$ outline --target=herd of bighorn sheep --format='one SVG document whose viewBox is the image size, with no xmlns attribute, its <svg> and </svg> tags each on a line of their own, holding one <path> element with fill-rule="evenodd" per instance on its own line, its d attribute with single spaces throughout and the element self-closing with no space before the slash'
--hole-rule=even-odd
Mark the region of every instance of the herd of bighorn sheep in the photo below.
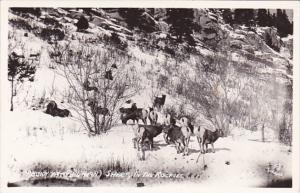
<svg viewBox="0 0 300 193">
<path fill-rule="evenodd" d="M 215 152 L 214 147 L 214 142 L 220 137 L 224 136 L 223 129 L 217 129 L 213 131 L 203 127 L 193 125 L 190 119 L 186 116 L 176 118 L 170 114 L 164 114 L 162 123 L 158 123 L 158 111 L 165 105 L 166 95 L 162 95 L 162 97 L 156 97 L 153 102 L 153 107 L 149 107 L 148 109 L 142 108 L 138 108 L 136 104 L 131 100 L 126 101 L 126 103 L 131 103 L 131 108 L 126 108 L 122 107 L 119 109 L 121 116 L 121 122 L 126 125 L 128 120 L 132 120 L 134 124 L 133 127 L 134 134 L 133 143 L 135 148 L 144 152 L 145 148 L 153 149 L 153 139 L 162 133 L 164 139 L 167 144 L 174 143 L 177 153 L 183 153 L 183 155 L 189 155 L 189 144 L 191 136 L 196 136 L 200 149 L 201 153 L 208 153 L 208 144 L 211 144 L 212 148 L 212 152 Z M 70 110 L 64 109 L 60 109 L 54 101 L 50 101 L 47 106 L 46 113 L 53 116 L 66 117 L 71 116 Z M 100 114 L 104 116 L 110 114 L 109 110 L 98 105 L 98 103 L 92 100 L 87 103 L 91 110 L 92 114 L 96 115 Z M 94 90 L 88 83 L 86 86 Z M 138 124 L 140 119 L 144 124 Z M 150 124 L 148 126 L 146 121 L 149 120 Z"/>
<path fill-rule="evenodd" d="M 188 148 L 191 136 L 196 136 L 197 140 L 199 144 L 201 153 L 208 153 L 208 144 L 211 144 L 212 148 L 212 152 L 215 152 L 213 143 L 220 137 L 224 136 L 223 130 L 219 129 L 214 131 L 198 126 L 194 126 L 189 119 L 185 116 L 181 117 L 177 120 L 169 114 L 162 115 L 164 119 L 162 124 L 157 122 L 158 118 L 157 110 L 160 110 L 165 103 L 166 95 L 161 96 L 163 97 L 156 97 L 153 102 L 153 107 L 147 109 L 141 108 L 137 108 L 136 103 L 132 103 L 131 108 L 120 108 L 121 118 L 123 124 L 126 124 L 128 120 L 132 120 L 134 124 L 133 126 L 134 136 L 133 140 L 134 148 L 138 148 L 138 151 L 145 149 L 147 146 L 151 151 L 153 148 L 153 139 L 157 136 L 162 133 L 165 141 L 167 144 L 174 143 L 177 153 L 183 153 L 183 155 L 189 155 L 189 148 Z M 149 119 L 151 125 L 147 125 L 147 118 Z M 138 120 L 142 120 L 143 124 L 138 124 Z"/>
</svg>

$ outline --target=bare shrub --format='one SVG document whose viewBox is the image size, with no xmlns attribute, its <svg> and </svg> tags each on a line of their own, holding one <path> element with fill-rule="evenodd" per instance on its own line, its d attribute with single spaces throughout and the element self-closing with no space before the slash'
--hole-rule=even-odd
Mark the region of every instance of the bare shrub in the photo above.
<svg viewBox="0 0 300 193">
<path fill-rule="evenodd" d="M 87 46 L 83 44 L 78 49 L 77 54 L 72 55 L 68 54 L 70 50 L 67 48 L 62 57 L 62 65 L 59 66 L 67 80 L 73 94 L 69 100 L 71 104 L 71 108 L 77 113 L 78 119 L 89 132 L 95 134 L 99 134 L 108 130 L 119 119 L 116 116 L 118 107 L 126 100 L 135 94 L 137 90 L 134 85 L 138 85 L 136 82 L 136 74 L 132 73 L 128 68 L 127 70 L 123 60 L 119 59 L 120 55 L 112 49 L 102 49 L 100 48 Z M 87 103 L 93 101 L 103 108 L 108 109 L 109 113 L 104 115 L 97 114 Z M 89 81 L 90 85 L 96 88 L 98 88 L 92 91 L 86 90 L 84 85 L 86 81 Z M 112 69 L 111 67 L 113 62 L 118 61 L 118 69 Z M 107 78 L 106 74 L 109 70 L 112 74 L 112 79 Z"/>
<path fill-rule="evenodd" d="M 26 20 L 25 20 L 21 18 L 16 18 L 18 19 L 9 19 L 9 24 L 14 27 L 19 29 L 23 29 L 30 32 L 37 30 L 37 27 L 36 27 Z"/>
<path fill-rule="evenodd" d="M 238 110 L 236 102 L 240 95 L 241 90 L 243 86 L 237 78 L 237 73 L 230 60 L 226 57 L 220 54 L 217 54 L 209 58 L 209 67 L 199 65 L 196 69 L 197 76 L 194 80 L 190 80 L 182 81 L 186 88 L 184 89 L 183 94 L 192 104 L 195 110 L 199 113 L 203 114 L 205 118 L 211 122 L 217 129 L 223 129 L 226 135 L 230 134 L 229 127 L 232 119 L 235 119 L 234 115 L 239 113 Z"/>
<path fill-rule="evenodd" d="M 122 40 L 119 34 L 115 32 L 113 32 L 110 36 L 106 35 L 105 36 L 101 38 L 105 43 L 106 44 L 119 49 L 125 51 L 126 51 L 126 50 L 128 46 L 128 45 L 127 41 Z"/>
<path fill-rule="evenodd" d="M 164 114 L 169 114 L 173 117 L 177 117 L 177 110 L 174 105 L 165 105 L 163 110 Z"/>
<path fill-rule="evenodd" d="M 159 89 L 160 88 L 165 88 L 166 84 L 167 86 L 168 81 L 168 77 L 165 75 L 159 74 L 157 82 L 158 82 Z"/>
<path fill-rule="evenodd" d="M 56 41 L 63 40 L 65 36 L 65 33 L 61 30 L 57 28 L 43 28 L 41 31 L 40 35 L 42 39 L 49 41 L 53 40 Z"/>
</svg>

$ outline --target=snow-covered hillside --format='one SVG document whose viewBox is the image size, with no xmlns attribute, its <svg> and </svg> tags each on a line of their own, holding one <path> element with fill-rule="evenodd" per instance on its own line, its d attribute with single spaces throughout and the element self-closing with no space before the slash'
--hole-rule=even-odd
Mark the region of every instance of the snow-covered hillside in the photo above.
<svg viewBox="0 0 300 193">
<path fill-rule="evenodd" d="M 292 121 L 291 107 L 292 101 L 292 35 L 281 39 L 273 27 L 247 27 L 243 25 L 230 26 L 222 18 L 221 9 L 204 9 L 194 10 L 194 20 L 201 30 L 192 32 L 193 45 L 187 40 L 180 42 L 170 32 L 170 25 L 165 18 L 166 9 L 157 9 L 153 12 L 147 11 L 141 13 L 141 30 L 132 27 L 119 9 L 85 9 L 43 8 L 40 13 L 9 10 L 9 55 L 15 55 L 36 68 L 32 79 L 7 80 L 8 85 L 13 85 L 11 94 L 13 105 L 13 111 L 7 111 L 7 119 L 5 123 L 8 135 L 9 149 L 8 161 L 9 175 L 8 182 L 23 186 L 40 185 L 58 185 L 52 182 L 42 181 L 48 178 L 62 179 L 73 185 L 87 185 L 98 186 L 103 184 L 118 183 L 130 186 L 142 181 L 146 185 L 156 185 L 162 182 L 190 182 L 203 185 L 238 186 L 264 187 L 274 182 L 292 178 L 292 149 L 291 145 Z M 166 100 L 162 109 L 156 109 L 158 116 L 158 124 L 163 124 L 166 113 L 174 113 L 178 124 L 180 117 L 187 116 L 195 127 L 211 130 L 221 129 L 225 131 L 225 137 L 218 139 L 215 144 L 216 153 L 200 154 L 196 137 L 192 134 L 188 156 L 177 154 L 174 144 L 167 145 L 161 133 L 154 140 L 154 151 L 147 150 L 144 161 L 139 160 L 142 153 L 133 148 L 132 139 L 134 135 L 131 121 L 126 125 L 121 123 L 119 107 L 131 108 L 132 103 L 136 103 L 137 107 L 149 110 L 155 98 L 166 94 Z M 66 117 L 52 116 L 45 113 L 49 101 L 55 101 L 60 109 L 69 109 L 71 116 Z M 110 111 L 107 117 L 100 115 L 100 123 L 95 119 L 89 100 L 97 100 L 101 108 L 106 108 Z M 109 177 L 108 171 L 131 176 L 129 181 L 124 177 Z M 78 23 L 84 16 L 89 27 L 79 30 Z M 88 92 L 84 85 L 86 81 L 90 81 L 90 86 L 97 89 Z M 149 173 L 148 177 L 133 176 L 136 172 Z M 163 177 L 163 174 L 178 174 L 179 178 Z M 155 30 L 148 33 L 142 29 Z M 48 176 L 56 173 L 62 176 Z M 100 171 L 107 174 L 101 176 Z M 131 100 L 130 104 L 125 102 Z"/>
</svg>

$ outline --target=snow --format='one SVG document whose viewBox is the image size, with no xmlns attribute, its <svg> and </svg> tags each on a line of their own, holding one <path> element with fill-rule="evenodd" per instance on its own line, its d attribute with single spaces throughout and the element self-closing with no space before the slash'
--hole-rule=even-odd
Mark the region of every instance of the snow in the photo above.
<svg viewBox="0 0 300 193">
<path fill-rule="evenodd" d="M 145 12 L 142 14 L 147 17 L 148 18 L 150 18 L 157 26 L 158 23 L 149 13 Z"/>
<path fill-rule="evenodd" d="M 288 34 L 288 36 L 283 38 L 282 39 L 283 42 L 287 42 L 288 41 L 293 40 L 293 35 Z"/>
<path fill-rule="evenodd" d="M 68 12 L 61 8 L 56 8 L 57 12 L 63 15 L 67 15 L 68 13 Z"/>
<path fill-rule="evenodd" d="M 105 23 L 109 25 L 111 29 L 112 28 L 121 29 L 125 31 L 125 32 L 132 33 L 129 29 L 126 28 L 116 24 L 112 22 L 112 21 L 105 18 L 99 17 L 99 18 L 103 19 Z"/>
<path fill-rule="evenodd" d="M 291 154 L 287 153 L 288 147 L 272 142 L 268 142 L 264 143 L 259 141 L 255 133 L 253 136 L 249 133 L 232 137 L 221 138 L 215 143 L 216 153 L 208 153 L 199 157 L 198 163 L 196 162 L 199 154 L 199 146 L 195 137 L 191 137 L 190 147 L 190 155 L 186 156 L 178 155 L 173 145 L 166 146 L 161 134 L 154 141 L 156 149 L 153 151 L 146 151 L 146 161 L 139 161 L 136 150 L 132 146 L 132 142 L 133 132 L 130 125 L 126 126 L 120 125 L 115 126 L 106 134 L 99 136 L 90 137 L 81 129 L 80 125 L 69 118 L 55 118 L 38 111 L 17 111 L 8 114 L 8 122 L 10 123 L 9 138 L 11 152 L 9 166 L 13 172 L 8 180 L 12 181 L 22 180 L 25 176 L 19 176 L 17 170 L 29 168 L 34 163 L 40 162 L 45 164 L 50 163 L 54 166 L 66 167 L 69 168 L 77 166 L 86 167 L 105 162 L 110 159 L 121 159 L 126 163 L 131 164 L 143 171 L 151 172 L 158 171 L 182 172 L 186 174 L 191 173 L 200 173 L 201 185 L 212 186 L 216 184 L 219 186 L 259 186 L 267 180 L 265 170 L 269 163 L 276 164 L 280 164 L 284 166 L 280 172 L 283 177 L 291 177 Z M 202 171 L 205 163 L 208 167 L 206 170 Z M 16 117 L 20 118 L 19 121 L 13 121 Z M 225 164 L 228 161 L 230 165 Z M 250 136 L 249 140 L 246 136 Z"/>
<path fill-rule="evenodd" d="M 199 147 L 196 138 L 192 136 L 190 144 L 190 155 L 186 156 L 178 155 L 173 145 L 167 145 L 164 141 L 163 136 L 159 135 L 154 141 L 156 148 L 152 151 L 146 151 L 146 161 L 138 160 L 137 152 L 132 146 L 133 131 L 130 125 L 123 125 L 119 122 L 106 133 L 98 136 L 90 136 L 80 123 L 71 117 L 65 118 L 53 117 L 44 113 L 44 109 L 33 111 L 28 109 L 42 97 L 58 101 L 60 107 L 68 107 L 66 103 L 62 104 L 63 98 L 59 94 L 68 90 L 68 85 L 64 77 L 59 75 L 59 69 L 49 69 L 53 64 L 48 52 L 49 46 L 46 42 L 42 41 L 30 33 L 28 38 L 23 37 L 24 30 L 17 30 L 18 35 L 26 43 L 23 51 L 16 49 L 17 54 L 23 54 L 27 57 L 31 53 L 41 53 L 34 83 L 26 82 L 15 98 L 16 110 L 7 113 L 6 127 L 9 139 L 10 154 L 9 167 L 12 172 L 9 180 L 16 181 L 23 179 L 19 174 L 20 169 L 27 169 L 37 162 L 51 164 L 58 167 L 73 167 L 86 168 L 105 163 L 112 159 L 119 160 L 143 171 L 164 171 L 200 174 L 201 185 L 216 186 L 259 186 L 268 180 L 268 175 L 265 170 L 270 163 L 284 167 L 280 170 L 282 177 L 291 177 L 291 160 L 292 156 L 288 151 L 290 147 L 278 143 L 276 132 L 270 128 L 265 128 L 265 143 L 261 142 L 261 130 L 253 131 L 231 126 L 230 136 L 218 139 L 215 144 L 216 152 L 201 155 L 198 163 Z M 105 22 L 112 30 L 124 33 L 117 33 L 129 43 L 128 54 L 133 58 L 124 70 L 133 68 L 138 74 L 142 89 L 136 95 L 131 98 L 139 108 L 148 108 L 152 103 L 152 96 L 156 90 L 159 95 L 167 93 L 164 89 L 152 88 L 152 76 L 166 75 L 166 70 L 161 66 L 166 63 L 167 56 L 160 51 L 148 52 L 141 49 L 125 39 L 130 30 L 117 24 L 117 20 L 98 16 L 99 20 Z M 255 51 L 255 56 L 272 60 L 277 69 L 268 67 L 259 69 L 256 72 L 269 73 L 275 76 L 279 74 L 286 75 L 285 67 L 286 61 L 283 55 L 274 51 L 268 55 L 262 51 Z M 88 30 L 94 34 L 77 33 L 74 25 L 69 24 L 76 40 L 72 41 L 71 48 L 76 50 L 80 45 L 79 39 L 93 38 L 95 34 L 104 34 L 109 35 L 113 32 L 97 26 L 94 22 Z M 192 56 L 190 60 L 180 63 L 177 69 L 183 74 L 187 74 L 191 77 L 197 76 L 193 68 L 199 60 Z M 226 25 L 220 27 L 229 31 L 231 39 L 245 39 L 246 27 L 241 26 L 242 30 L 232 31 L 231 27 Z M 214 130 L 214 125 L 203 116 L 199 115 L 194 125 Z M 185 97 L 178 97 L 167 95 L 166 106 L 177 106 L 185 101 Z M 240 63 L 249 61 L 237 52 L 232 52 L 231 59 Z M 197 50 L 205 57 L 214 55 L 214 51 L 198 46 Z M 175 83 L 181 82 L 181 77 L 174 75 L 169 78 Z M 236 90 L 232 89 L 227 93 L 232 99 L 236 94 Z M 159 112 L 158 124 L 163 122 L 163 113 Z M 75 18 L 63 17 L 68 21 L 78 22 Z M 168 33 L 162 33 L 158 36 L 163 39 L 167 37 Z M 9 13 L 9 18 L 18 18 L 19 16 Z M 168 64 L 176 63 L 173 58 L 169 58 Z M 193 109 L 193 105 L 186 105 L 187 111 Z M 258 34 L 263 33 L 262 28 L 257 28 Z M 70 10 L 81 15 L 82 11 Z M 282 41 L 289 41 L 293 37 L 288 37 Z M 202 169 L 205 165 L 209 166 L 206 170 Z M 209 12 L 214 18 L 218 16 Z M 65 10 L 57 10 L 66 14 Z M 122 106 L 129 108 L 130 104 Z M 96 45 L 101 49 L 102 44 Z M 291 74 L 286 77 L 292 78 Z M 35 23 L 40 26 L 44 24 Z"/>
<path fill-rule="evenodd" d="M 260 28 L 256 28 L 257 35 L 258 33 L 261 37 L 265 32 L 264 30 Z"/>
<path fill-rule="evenodd" d="M 74 9 L 70 9 L 69 12 L 79 13 L 83 13 L 83 10 L 81 9 L 78 10 Z"/>
<path fill-rule="evenodd" d="M 246 30 L 250 27 L 244 26 L 246 25 L 242 25 L 239 27 L 243 30 Z"/>
<path fill-rule="evenodd" d="M 234 39 L 240 40 L 244 41 L 242 40 L 245 40 L 245 35 L 240 34 L 236 33 L 233 33 L 232 30 L 229 34 L 230 37 Z"/>
<path fill-rule="evenodd" d="M 211 12 L 208 12 L 208 18 L 214 21 L 215 22 L 219 21 L 218 20 L 218 16 L 215 14 Z"/>
<path fill-rule="evenodd" d="M 281 55 L 283 54 L 277 52 L 271 48 L 265 43 L 264 42 L 265 46 L 267 46 L 268 47 L 271 52 L 271 53 L 280 58 L 282 58 L 288 61 L 288 63 L 293 63 L 292 60 L 291 60 L 288 58 L 284 57 L 284 55 Z"/>
<path fill-rule="evenodd" d="M 245 62 L 246 60 L 247 59 L 237 53 L 233 52 L 231 55 L 232 58 L 230 58 L 234 61 L 239 62 Z"/>
<path fill-rule="evenodd" d="M 160 33 L 159 36 L 159 38 L 163 39 L 167 38 L 167 34 L 165 33 Z"/>
<path fill-rule="evenodd" d="M 198 46 L 196 47 L 199 52 L 205 56 L 211 56 L 215 53 L 214 52 L 208 49 L 200 47 L 201 46 Z"/>
</svg>

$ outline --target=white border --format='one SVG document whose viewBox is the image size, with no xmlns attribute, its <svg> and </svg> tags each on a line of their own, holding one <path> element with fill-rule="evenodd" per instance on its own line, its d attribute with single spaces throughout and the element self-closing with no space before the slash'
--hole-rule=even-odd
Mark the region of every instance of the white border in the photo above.
<svg viewBox="0 0 300 193">
<path fill-rule="evenodd" d="M 156 192 L 160 191 L 177 192 L 198 192 L 202 191 L 207 192 L 273 192 L 300 192 L 300 180 L 299 175 L 300 171 L 299 162 L 300 164 L 299 153 L 299 130 L 300 126 L 299 121 L 300 109 L 299 98 L 300 100 L 299 86 L 300 80 L 299 55 L 300 51 L 299 46 L 299 37 L 300 27 L 299 23 L 300 13 L 300 1 L 169 1 L 166 0 L 162 1 L 158 0 L 152 1 L 129 1 L 125 0 L 121 1 L 114 0 L 108 1 L 100 1 L 92 0 L 86 1 L 82 0 L 78 1 L 65 0 L 61 1 L 51 0 L 42 1 L 34 0 L 6 0 L 1 2 L 1 47 L 0 52 L 1 56 L 0 75 L 0 85 L 1 101 L 0 105 L 1 147 L 1 171 L 1 176 L 0 180 L 1 186 L 0 192 L 75 192 L 80 192 L 84 191 L 93 192 L 116 192 L 120 191 L 133 192 Z M 130 7 L 177 8 L 181 7 L 190 8 L 267 8 L 274 9 L 278 8 L 285 9 L 293 9 L 294 23 L 294 71 L 293 81 L 294 85 L 293 102 L 293 119 L 294 117 L 293 131 L 293 188 L 245 188 L 234 188 L 218 187 L 206 188 L 201 188 L 201 184 L 198 186 L 185 185 L 173 187 L 171 186 L 162 186 L 138 188 L 110 187 L 76 188 L 39 188 L 35 187 L 25 188 L 7 188 L 6 175 L 6 156 L 9 149 L 5 146 L 7 137 L 4 129 L 5 113 L 9 109 L 7 104 L 8 98 L 8 87 L 3 80 L 7 79 L 7 36 L 8 20 L 7 13 L 8 7 L 14 6 L 25 7 Z"/>
</svg>

